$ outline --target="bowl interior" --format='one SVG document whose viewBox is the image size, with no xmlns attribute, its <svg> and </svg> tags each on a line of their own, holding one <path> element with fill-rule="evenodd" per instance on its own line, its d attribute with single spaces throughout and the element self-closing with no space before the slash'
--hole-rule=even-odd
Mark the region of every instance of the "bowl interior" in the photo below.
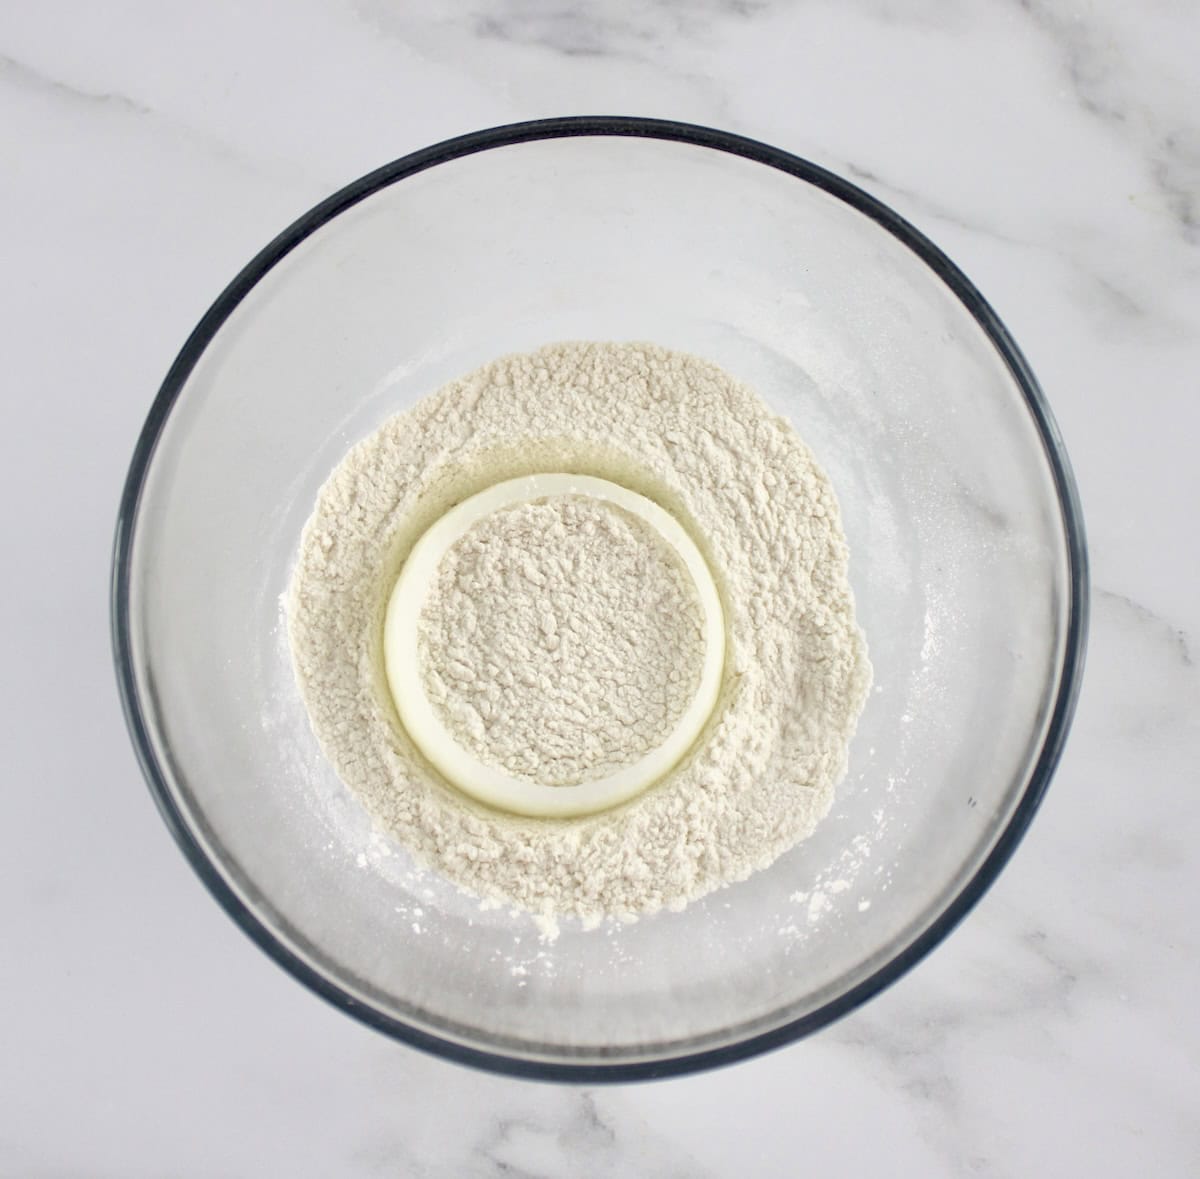
<svg viewBox="0 0 1200 1179">
<path fill-rule="evenodd" d="M 530 1064 L 645 1064 L 726 1048 L 828 1009 L 907 949 L 946 912 L 992 851 L 1027 792 L 1070 657 L 1071 551 L 1044 434 L 1002 355 L 960 298 L 910 247 L 834 194 L 764 163 L 687 142 L 589 135 L 519 142 L 451 159 L 381 187 L 313 231 L 256 282 L 208 338 L 191 344 L 128 525 L 126 689 L 145 724 L 146 758 L 182 825 L 265 936 L 371 1014 L 456 1046 Z M 380 835 L 321 758 L 292 678 L 281 608 L 299 537 L 319 486 L 352 443 L 438 385 L 497 355 L 565 338 L 642 339 L 703 355 L 749 383 L 795 425 L 834 480 L 851 548 L 851 576 L 877 679 L 832 811 L 815 835 L 765 871 L 676 912 L 585 934 L 567 922 L 557 943 L 542 943 L 527 917 L 477 907 Z"/>
</svg>

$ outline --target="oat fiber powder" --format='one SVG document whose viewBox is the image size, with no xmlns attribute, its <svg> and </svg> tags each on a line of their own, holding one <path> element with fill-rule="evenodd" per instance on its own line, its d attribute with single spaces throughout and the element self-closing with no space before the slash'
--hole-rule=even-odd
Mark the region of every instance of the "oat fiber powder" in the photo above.
<svg viewBox="0 0 1200 1179">
<path fill-rule="evenodd" d="M 477 523 L 445 554 L 418 623 L 418 655 L 425 694 L 448 732 L 481 762 L 543 785 L 568 786 L 593 781 L 631 765 L 663 743 L 687 709 L 699 688 L 705 651 L 704 621 L 690 573 L 674 549 L 644 520 L 610 504 L 580 496 L 557 495 L 495 512 Z"/>
<path fill-rule="evenodd" d="M 526 908 L 550 931 L 558 917 L 577 916 L 587 925 L 671 909 L 765 867 L 811 832 L 830 806 L 872 675 L 847 578 L 847 552 L 833 488 L 794 429 L 748 388 L 706 360 L 645 344 L 565 343 L 497 360 L 428 396 L 353 448 L 324 485 L 304 533 L 287 601 L 294 669 L 316 735 L 335 769 L 383 828 L 424 864 L 485 901 Z M 613 811 L 576 819 L 522 819 L 487 809 L 441 781 L 403 731 L 385 685 L 381 637 L 386 601 L 407 550 L 447 508 L 491 484 L 536 471 L 568 471 L 611 479 L 660 503 L 686 526 L 707 558 L 722 593 L 728 635 L 724 682 L 713 716 L 691 752 L 662 783 Z M 685 707 L 699 648 L 698 622 L 679 570 L 638 535 L 633 518 L 558 496 L 487 523 L 491 534 L 463 537 L 446 557 L 421 620 L 422 673 L 430 697 L 475 756 L 564 789 L 641 756 Z M 499 643 L 505 659 L 487 658 Z"/>
</svg>

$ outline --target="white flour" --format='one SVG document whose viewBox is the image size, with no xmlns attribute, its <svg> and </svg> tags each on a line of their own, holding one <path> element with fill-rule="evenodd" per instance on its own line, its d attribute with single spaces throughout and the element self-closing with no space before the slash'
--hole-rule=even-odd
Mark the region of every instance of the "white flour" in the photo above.
<svg viewBox="0 0 1200 1179">
<path fill-rule="evenodd" d="M 287 608 L 295 669 L 316 735 L 335 768 L 382 826 L 423 862 L 486 901 L 515 904 L 547 920 L 574 914 L 587 923 L 672 908 L 766 866 L 809 833 L 828 809 L 871 678 L 847 579 L 847 554 L 833 490 L 795 431 L 753 392 L 708 362 L 648 345 L 571 343 L 500 359 L 427 397 L 352 449 L 324 486 L 303 537 Z M 488 485 L 534 471 L 571 471 L 611 479 L 656 500 L 689 527 L 723 589 L 728 637 L 725 683 L 711 721 L 692 752 L 660 785 L 612 812 L 573 820 L 519 819 L 492 812 L 444 785 L 429 768 L 397 722 L 382 673 L 381 632 L 385 601 L 407 549 L 442 511 Z M 517 756 L 522 722 L 493 699 L 493 737 L 468 721 L 477 749 L 498 761 Z M 544 745 L 528 755 L 567 782 L 588 759 L 581 747 L 575 765 L 565 745 Z M 619 760 L 653 735 L 654 723 L 619 741 L 599 737 L 600 751 Z M 449 648 L 435 609 L 426 626 L 427 653 Z M 476 708 L 501 684 L 497 678 L 479 694 L 445 688 Z M 663 634 L 663 644 L 680 643 L 688 666 L 686 636 Z M 662 699 L 665 717 L 676 705 L 668 693 Z"/>
<path fill-rule="evenodd" d="M 600 778 L 636 761 L 662 743 L 687 708 L 699 685 L 704 652 L 702 616 L 686 566 L 647 523 L 615 506 L 584 498 L 559 496 L 499 511 L 478 523 L 447 552 L 420 621 L 420 659 L 426 694 L 458 741 L 482 761 L 543 785 L 566 786 Z"/>
</svg>

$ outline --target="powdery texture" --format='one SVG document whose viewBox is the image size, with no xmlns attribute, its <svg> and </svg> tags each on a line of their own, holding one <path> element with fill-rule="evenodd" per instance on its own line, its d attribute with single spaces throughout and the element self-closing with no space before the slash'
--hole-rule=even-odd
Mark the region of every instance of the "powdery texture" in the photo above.
<svg viewBox="0 0 1200 1179">
<path fill-rule="evenodd" d="M 766 866 L 810 832 L 827 811 L 847 761 L 847 747 L 869 687 L 870 669 L 847 578 L 847 552 L 832 487 L 794 430 L 752 391 L 709 362 L 649 345 L 569 343 L 499 359 L 425 398 L 352 449 L 324 486 L 303 537 L 289 600 L 289 628 L 296 674 L 318 739 L 339 774 L 381 824 L 420 860 L 486 901 L 514 904 L 545 918 L 579 915 L 585 923 L 670 909 Z M 725 682 L 712 719 L 692 752 L 660 785 L 612 812 L 573 820 L 520 819 L 493 813 L 442 784 L 399 727 L 383 681 L 380 652 L 383 609 L 403 553 L 441 511 L 492 482 L 537 470 L 569 470 L 611 479 L 655 499 L 689 526 L 723 589 L 728 636 Z"/>
<path fill-rule="evenodd" d="M 646 522 L 613 505 L 582 497 L 556 496 L 499 511 L 480 521 L 445 553 L 419 623 L 419 659 L 426 695 L 456 740 L 483 762 L 543 785 L 567 786 L 598 779 L 638 760 L 664 741 L 688 707 L 700 682 L 705 647 L 702 615 L 689 574 L 681 559 Z"/>
</svg>

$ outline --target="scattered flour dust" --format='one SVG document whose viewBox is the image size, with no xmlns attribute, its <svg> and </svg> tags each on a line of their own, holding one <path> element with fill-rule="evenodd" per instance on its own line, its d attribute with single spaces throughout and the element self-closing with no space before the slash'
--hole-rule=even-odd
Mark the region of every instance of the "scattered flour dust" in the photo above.
<svg viewBox="0 0 1200 1179">
<path fill-rule="evenodd" d="M 640 759 L 666 740 L 699 688 L 704 657 L 703 617 L 688 571 L 674 550 L 645 521 L 609 503 L 563 495 L 498 511 L 480 521 L 446 553 L 420 619 L 418 647 L 426 695 L 458 742 L 483 762 L 544 785 L 566 786 L 600 778 Z"/>
<path fill-rule="evenodd" d="M 646 344 L 566 343 L 500 359 L 431 394 L 353 448 L 325 483 L 304 533 L 287 601 L 294 668 L 314 731 L 337 772 L 381 825 L 419 860 L 484 901 L 529 910 L 551 934 L 559 917 L 580 917 L 586 926 L 671 909 L 767 866 L 811 831 L 829 808 L 872 675 L 847 578 L 847 552 L 833 489 L 796 432 L 751 390 L 707 361 Z M 538 471 L 569 471 L 613 480 L 655 500 L 690 529 L 722 588 L 728 642 L 723 688 L 712 717 L 692 752 L 664 781 L 620 808 L 585 818 L 543 820 L 500 815 L 450 788 L 428 766 L 397 721 L 383 672 L 381 635 L 387 598 L 408 548 L 447 508 L 493 483 Z M 448 553 L 421 619 L 422 672 L 449 724 L 479 757 L 564 788 L 641 755 L 686 705 L 699 645 L 698 622 L 678 569 L 614 510 L 557 496 L 483 521 Z M 619 658 L 636 644 L 637 661 Z"/>
</svg>

